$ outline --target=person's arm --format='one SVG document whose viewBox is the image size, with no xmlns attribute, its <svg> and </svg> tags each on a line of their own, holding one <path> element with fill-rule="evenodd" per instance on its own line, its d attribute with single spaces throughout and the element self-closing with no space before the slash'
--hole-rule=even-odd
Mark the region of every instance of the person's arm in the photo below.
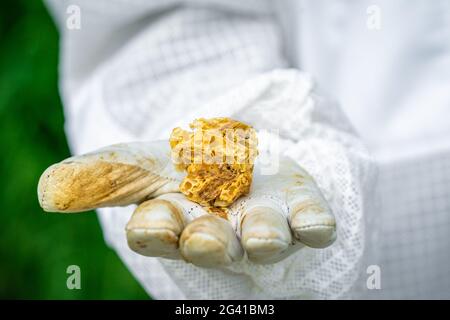
<svg viewBox="0 0 450 320">
<path fill-rule="evenodd" d="M 360 169 L 359 165 L 350 162 L 365 156 L 363 149 L 356 148 L 356 157 L 350 161 L 345 152 L 353 152 L 346 143 L 340 140 L 336 142 L 337 150 L 344 151 L 343 166 L 334 168 L 334 162 L 319 162 L 316 158 L 333 157 L 333 153 L 322 154 L 327 145 L 326 139 L 333 139 L 334 135 L 354 135 L 341 130 L 341 123 L 312 126 L 319 118 L 311 117 L 311 110 L 328 110 L 328 103 L 322 106 L 299 103 L 278 103 L 285 95 L 286 83 L 295 89 L 291 94 L 295 101 L 300 97 L 310 97 L 306 82 L 300 81 L 304 75 L 295 70 L 269 71 L 288 66 L 282 54 L 282 42 L 276 19 L 272 13 L 269 1 L 193 1 L 167 2 L 127 1 L 112 2 L 106 1 L 76 1 L 81 13 L 81 29 L 68 30 L 65 25 L 66 7 L 57 3 L 55 12 L 60 24 L 62 49 L 61 86 L 66 117 L 66 131 L 72 151 L 76 154 L 84 153 L 109 144 L 133 140 L 167 139 L 172 128 L 202 116 L 233 115 L 246 118 L 259 129 L 279 129 L 286 152 L 307 149 L 296 161 L 305 161 L 314 178 L 319 180 L 319 186 L 338 214 L 347 208 L 342 202 L 354 195 L 359 202 L 362 196 L 357 189 L 362 182 L 359 172 L 351 171 L 353 167 Z M 197 268 L 174 261 L 139 256 L 131 252 L 126 243 L 124 228 L 132 213 L 132 208 L 104 208 L 98 210 L 105 236 L 134 274 L 151 294 L 158 298 L 246 298 L 254 296 L 254 290 L 262 290 L 261 297 L 298 297 L 304 295 L 323 297 L 335 297 L 341 295 L 352 283 L 362 249 L 362 207 L 357 203 L 346 213 L 354 223 L 346 225 L 347 220 L 342 220 L 343 231 L 338 230 L 337 244 L 320 252 L 305 250 L 279 263 L 264 267 L 248 266 L 228 272 Z M 259 115 L 270 115 L 270 111 L 254 109 L 262 103 L 268 105 L 277 116 L 267 125 Z M 318 144 L 303 144 L 303 133 L 310 133 L 310 140 Z M 336 263 L 344 267 L 337 278 L 332 266 Z M 325 277 L 325 285 L 316 283 L 317 277 Z M 340 233 L 351 239 L 340 243 Z M 341 185 L 342 176 L 351 177 Z M 317 135 L 323 128 L 326 135 Z M 324 172 L 319 166 L 325 163 Z"/>
<path fill-rule="evenodd" d="M 58 18 L 61 35 L 61 89 L 66 115 L 66 130 L 73 152 L 80 153 L 122 140 L 167 138 L 173 123 L 187 119 L 203 104 L 231 89 L 252 76 L 287 64 L 282 54 L 281 36 L 269 1 L 136 1 L 99 1 L 71 1 L 69 5 L 78 5 L 80 12 L 81 29 L 68 29 L 65 22 L 71 15 L 66 13 L 67 6 L 58 1 L 51 1 L 53 10 Z"/>
</svg>

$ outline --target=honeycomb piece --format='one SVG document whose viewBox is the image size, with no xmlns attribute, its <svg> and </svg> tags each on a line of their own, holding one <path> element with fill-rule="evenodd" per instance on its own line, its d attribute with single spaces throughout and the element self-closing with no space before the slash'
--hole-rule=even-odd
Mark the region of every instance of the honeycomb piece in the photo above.
<svg viewBox="0 0 450 320">
<path fill-rule="evenodd" d="M 180 128 L 173 129 L 170 139 L 170 144 L 172 151 L 172 159 L 177 169 L 186 171 L 187 175 L 180 185 L 180 191 L 190 200 L 207 207 L 226 207 L 230 205 L 239 197 L 249 193 L 252 181 L 253 165 L 254 160 L 257 155 L 257 139 L 255 130 L 247 124 L 227 118 L 219 118 L 205 119 L 201 118 L 191 122 L 190 127 L 193 131 L 187 131 Z M 210 212 L 217 212 L 217 210 L 210 210 Z"/>
</svg>

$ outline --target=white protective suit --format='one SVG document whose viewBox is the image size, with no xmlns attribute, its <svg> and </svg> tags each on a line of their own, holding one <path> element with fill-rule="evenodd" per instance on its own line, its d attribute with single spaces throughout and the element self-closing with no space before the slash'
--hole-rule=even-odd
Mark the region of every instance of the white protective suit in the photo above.
<svg viewBox="0 0 450 320">
<path fill-rule="evenodd" d="M 450 3 L 445 0 L 311 1 L 205 0 L 168 1 L 122 0 L 49 0 L 49 7 L 61 31 L 61 90 L 66 116 L 66 131 L 73 153 L 78 154 L 120 141 L 167 139 L 171 129 L 198 116 L 215 115 L 238 115 L 260 128 L 277 129 L 290 146 L 290 154 L 312 173 L 331 204 L 338 220 L 338 240 L 331 248 L 320 251 L 306 251 L 271 267 L 253 267 L 238 274 L 229 271 L 201 269 L 185 263 L 139 256 L 128 249 L 123 229 L 134 208 L 111 208 L 97 210 L 106 240 L 115 249 L 134 275 L 153 298 L 334 298 L 345 297 L 368 298 L 450 298 L 450 241 L 447 237 L 450 221 Z M 336 106 L 315 98 L 312 77 L 327 95 L 336 100 L 376 159 L 379 169 L 376 194 L 373 163 Z M 366 267 L 377 264 L 381 271 L 381 290 L 366 290 Z M 68 27 L 68 21 L 80 9 L 80 29 Z M 379 19 L 378 27 L 372 28 L 366 24 L 375 11 Z"/>
</svg>

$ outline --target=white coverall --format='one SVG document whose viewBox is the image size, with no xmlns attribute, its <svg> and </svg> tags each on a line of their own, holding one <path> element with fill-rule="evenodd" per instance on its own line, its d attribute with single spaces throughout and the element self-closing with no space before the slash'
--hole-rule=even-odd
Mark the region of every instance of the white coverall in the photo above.
<svg viewBox="0 0 450 320">
<path fill-rule="evenodd" d="M 255 76 L 275 69 L 296 68 L 311 75 L 327 95 L 336 99 L 354 127 L 375 158 L 379 168 L 377 183 L 379 195 L 365 201 L 380 203 L 366 228 L 366 234 L 377 233 L 375 240 L 366 250 L 359 277 L 353 285 L 360 288 L 333 297 L 380 298 L 450 298 L 450 148 L 450 2 L 445 0 L 379 0 L 375 1 L 325 0 L 273 1 L 251 0 L 159 0 L 155 1 L 137 0 L 49 0 L 48 4 L 61 33 L 61 90 L 66 116 L 66 131 L 72 151 L 78 154 L 115 142 L 167 138 L 173 123 L 185 117 L 191 120 L 192 110 Z M 203 289 L 211 285 L 195 275 L 190 279 L 179 279 L 170 276 L 156 258 L 141 257 L 126 249 L 122 216 L 131 214 L 132 209 L 99 209 L 99 217 L 107 240 L 153 298 L 230 298 L 230 296 L 210 295 Z M 365 290 L 368 265 L 378 265 L 381 271 L 381 290 Z M 186 291 L 178 284 L 193 281 L 200 291 Z"/>
</svg>

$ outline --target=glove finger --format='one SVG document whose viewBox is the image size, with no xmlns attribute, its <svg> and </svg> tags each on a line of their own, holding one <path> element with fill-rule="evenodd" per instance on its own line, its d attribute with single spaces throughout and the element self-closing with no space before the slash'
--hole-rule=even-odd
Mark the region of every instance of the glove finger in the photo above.
<svg viewBox="0 0 450 320">
<path fill-rule="evenodd" d="M 328 204 L 314 180 L 306 171 L 296 166 L 293 173 L 294 182 L 287 192 L 287 203 L 290 209 L 289 218 L 290 225 L 295 238 L 307 246 L 315 248 L 323 248 L 332 244 L 336 238 L 336 223 L 335 218 Z"/>
<path fill-rule="evenodd" d="M 182 256 L 186 261 L 202 267 L 218 267 L 227 266 L 236 261 L 241 261 L 244 252 L 235 233 L 229 221 L 220 217 L 211 214 L 207 214 L 197 218 L 188 224 L 182 233 L 180 241 L 180 251 Z"/>
<path fill-rule="evenodd" d="M 196 217 L 203 215 L 208 213 L 203 208 L 187 199 L 179 193 L 168 193 L 142 203 L 137 207 L 126 227 L 126 234 L 129 247 L 134 251 L 144 256 L 161 257 L 172 259 L 180 258 L 179 247 L 180 236 L 185 226 Z"/>
<path fill-rule="evenodd" d="M 140 202 L 166 192 L 177 192 L 182 174 L 175 171 L 170 160 L 170 149 L 167 141 L 146 142 L 140 142 L 114 145 L 103 148 L 88 154 L 72 157 L 51 166 L 42 174 L 38 186 L 38 196 L 41 207 L 47 212 L 80 212 L 102 207 L 115 206 L 123 206 Z"/>
<path fill-rule="evenodd" d="M 137 207 L 128 223 L 126 227 L 126 233 L 128 245 L 133 251 L 145 256 L 162 257 L 174 259 L 179 258 L 178 243 L 180 235 L 186 223 L 184 216 L 181 213 L 173 204 L 166 200 L 160 199 L 153 199 L 144 202 Z"/>
<path fill-rule="evenodd" d="M 263 264 L 268 263 L 274 263 L 284 259 L 286 253 L 292 241 L 292 237 L 286 216 L 283 212 L 282 208 L 272 201 L 268 199 L 252 199 L 253 201 L 247 202 L 240 217 L 240 227 L 237 227 L 241 234 L 241 243 L 247 254 L 249 260 L 255 263 Z"/>
</svg>

